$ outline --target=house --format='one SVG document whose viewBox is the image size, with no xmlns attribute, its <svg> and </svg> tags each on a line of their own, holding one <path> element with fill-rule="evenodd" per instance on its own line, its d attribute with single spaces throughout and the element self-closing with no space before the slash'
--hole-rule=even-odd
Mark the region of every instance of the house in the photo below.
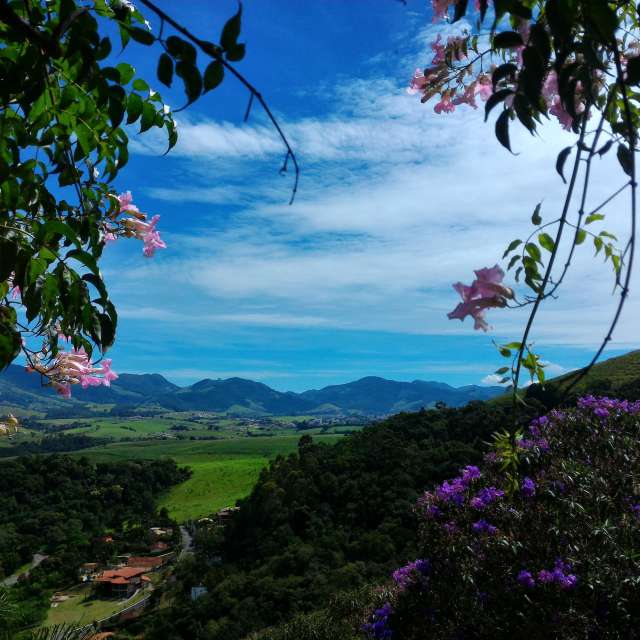
<svg viewBox="0 0 640 640">
<path fill-rule="evenodd" d="M 149 571 L 148 568 L 139 566 L 135 567 L 130 566 L 111 570 L 104 571 L 95 577 L 94 582 L 98 591 L 108 596 L 119 598 L 126 598 L 131 596 L 135 591 L 143 586 L 148 580 L 143 580 L 146 576 L 142 575 Z"/>
<path fill-rule="evenodd" d="M 163 566 L 168 561 L 168 555 L 163 556 L 151 556 L 153 557 L 133 556 L 129 557 L 127 561 L 127 566 L 130 568 L 142 568 L 146 571 L 153 571 Z"/>
<path fill-rule="evenodd" d="M 105 536 L 95 537 L 94 542 L 98 543 L 102 543 L 109 544 L 113 543 L 113 537 L 110 535 L 103 535 Z"/>
<path fill-rule="evenodd" d="M 216 513 L 216 517 L 219 523 L 223 524 L 227 522 L 238 510 L 239 512 L 239 507 L 227 507 L 220 510 Z"/>
<path fill-rule="evenodd" d="M 208 592 L 207 588 L 203 586 L 194 586 L 191 590 L 191 600 L 194 601 L 204 595 Z"/>
<path fill-rule="evenodd" d="M 150 551 L 153 553 L 159 553 L 167 551 L 169 549 L 169 545 L 165 542 L 161 541 L 155 541 L 150 547 Z"/>
<path fill-rule="evenodd" d="M 156 538 L 169 537 L 173 537 L 173 529 L 171 528 L 152 527 L 148 530 L 152 537 Z"/>
<path fill-rule="evenodd" d="M 99 564 L 94 562 L 89 562 L 81 565 L 78 571 L 81 578 L 85 579 L 89 576 L 97 572 Z"/>
</svg>

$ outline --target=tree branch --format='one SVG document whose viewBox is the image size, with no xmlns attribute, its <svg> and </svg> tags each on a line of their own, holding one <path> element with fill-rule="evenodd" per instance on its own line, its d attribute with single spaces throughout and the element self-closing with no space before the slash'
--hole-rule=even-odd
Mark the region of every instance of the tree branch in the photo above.
<svg viewBox="0 0 640 640">
<path fill-rule="evenodd" d="M 166 22 L 200 48 L 203 52 L 221 63 L 250 93 L 260 104 L 277 132 L 286 149 L 285 159 L 281 170 L 286 170 L 289 158 L 293 163 L 295 174 L 291 198 L 289 204 L 293 204 L 298 188 L 300 169 L 293 149 L 273 113 L 259 91 L 238 71 L 224 59 L 220 48 L 196 36 L 149 0 L 140 0 L 141 3 L 155 13 L 162 21 Z"/>
</svg>

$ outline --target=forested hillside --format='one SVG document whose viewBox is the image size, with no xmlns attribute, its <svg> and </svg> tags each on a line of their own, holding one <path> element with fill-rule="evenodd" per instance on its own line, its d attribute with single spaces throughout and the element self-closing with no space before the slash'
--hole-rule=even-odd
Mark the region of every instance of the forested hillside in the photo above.
<svg viewBox="0 0 640 640">
<path fill-rule="evenodd" d="M 477 402 L 460 409 L 449 408 L 398 415 L 351 436 L 333 446 L 315 445 L 310 437 L 302 437 L 297 454 L 278 458 L 261 476 L 250 496 L 239 503 L 241 508 L 228 527 L 222 547 L 225 563 L 203 571 L 211 547 L 202 539 L 202 561 L 184 567 L 178 592 L 187 594 L 192 585 L 204 583 L 210 593 L 192 604 L 186 596 L 176 606 L 149 617 L 146 637 L 157 639 L 170 637 L 190 639 L 229 640 L 242 638 L 250 632 L 283 622 L 295 614 L 323 607 L 335 593 L 357 588 L 387 576 L 391 569 L 415 555 L 417 524 L 412 508 L 421 489 L 456 473 L 461 466 L 480 461 L 485 441 L 509 419 L 509 410 Z"/>
<path fill-rule="evenodd" d="M 201 539 L 201 561 L 185 567 L 177 591 L 186 595 L 193 584 L 206 584 L 209 594 L 192 604 L 186 596 L 174 607 L 147 620 L 147 637 L 159 640 L 171 632 L 173 638 L 217 640 L 241 639 L 251 632 L 278 625 L 301 614 L 320 610 L 340 593 L 351 592 L 388 578 L 392 569 L 416 558 L 418 522 L 413 509 L 419 493 L 454 475 L 465 465 L 479 463 L 494 432 L 513 425 L 512 402 L 476 402 L 459 409 L 449 408 L 400 414 L 351 436 L 333 446 L 316 445 L 309 437 L 301 438 L 298 454 L 278 458 L 261 476 L 250 496 L 239 503 L 241 508 L 228 527 L 223 544 L 224 565 L 202 570 L 209 554 L 217 552 L 216 540 Z M 637 352 L 599 364 L 581 385 L 579 393 L 602 392 L 604 384 L 611 395 L 636 397 L 640 391 L 640 364 Z M 520 406 L 518 421 L 523 426 L 545 411 L 545 404 L 559 406 L 574 403 L 573 393 L 564 397 L 561 386 L 554 382 L 543 389 L 531 386 L 525 406 Z"/>
</svg>

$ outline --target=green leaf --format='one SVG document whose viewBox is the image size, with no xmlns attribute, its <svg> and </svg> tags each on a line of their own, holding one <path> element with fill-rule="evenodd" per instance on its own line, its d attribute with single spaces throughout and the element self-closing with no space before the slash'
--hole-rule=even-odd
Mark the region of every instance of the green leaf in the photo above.
<svg viewBox="0 0 640 640">
<path fill-rule="evenodd" d="M 153 104 L 149 102 L 144 102 L 143 106 L 142 113 L 140 133 L 146 131 L 152 127 L 154 123 L 156 114 L 156 110 Z"/>
<path fill-rule="evenodd" d="M 509 270 L 520 260 L 521 256 L 517 254 L 513 256 L 512 257 L 509 262 L 508 265 L 507 269 Z"/>
<path fill-rule="evenodd" d="M 535 243 L 529 242 L 525 248 L 527 252 L 531 257 L 535 261 L 541 263 L 541 253 L 538 247 Z"/>
<path fill-rule="evenodd" d="M 514 48 L 524 45 L 521 35 L 514 31 L 504 31 L 495 35 L 493 39 L 493 46 L 498 49 L 509 48 Z"/>
<path fill-rule="evenodd" d="M 142 112 L 143 108 L 143 100 L 139 95 L 135 93 L 131 93 L 128 97 L 127 104 L 127 124 L 130 124 L 136 121 L 140 116 Z"/>
<path fill-rule="evenodd" d="M 575 244 L 577 245 L 581 245 L 585 240 L 587 236 L 587 232 L 585 230 L 581 229 L 577 231 L 575 239 Z"/>
<path fill-rule="evenodd" d="M 155 42 L 155 37 L 149 30 L 136 27 L 128 27 L 128 31 L 132 39 L 136 41 L 141 44 L 148 46 Z"/>
<path fill-rule="evenodd" d="M 148 92 L 149 90 L 149 86 L 146 81 L 140 78 L 138 78 L 134 80 L 133 85 L 132 85 L 135 90 L 143 92 Z"/>
<path fill-rule="evenodd" d="M 522 242 L 522 241 L 518 239 L 514 239 L 509 245 L 505 251 L 503 255 L 503 259 L 512 251 L 519 246 Z"/>
<path fill-rule="evenodd" d="M 604 241 L 599 237 L 595 237 L 593 240 L 595 249 L 596 249 L 595 255 L 597 255 L 601 250 L 604 244 Z"/>
<path fill-rule="evenodd" d="M 627 175 L 632 176 L 633 174 L 633 166 L 634 166 L 632 154 L 628 147 L 624 144 L 619 144 L 617 151 L 617 156 L 618 160 L 624 171 Z"/>
<path fill-rule="evenodd" d="M 165 86 L 170 87 L 172 83 L 173 73 L 173 60 L 167 53 L 163 53 L 158 60 L 157 75 L 158 78 Z"/>
<path fill-rule="evenodd" d="M 566 180 L 564 174 L 564 166 L 566 161 L 572 150 L 571 145 L 562 150 L 559 154 L 557 158 L 556 165 L 556 170 L 562 179 L 566 185 Z"/>
<path fill-rule="evenodd" d="M 511 369 L 507 366 L 504 366 L 495 371 L 495 374 L 500 375 L 502 375 L 510 370 Z"/>
<path fill-rule="evenodd" d="M 591 224 L 593 222 L 603 220 L 605 219 L 605 215 L 595 213 L 597 214 L 591 214 L 586 217 L 585 221 L 585 225 Z"/>
<path fill-rule="evenodd" d="M 485 105 L 485 123 L 487 120 L 489 115 L 493 108 L 506 99 L 506 98 L 515 92 L 511 89 L 503 89 L 493 93 L 488 99 Z"/>
<path fill-rule="evenodd" d="M 204 93 L 216 88 L 223 81 L 224 75 L 224 67 L 221 61 L 214 60 L 206 68 L 203 79 Z"/>
<path fill-rule="evenodd" d="M 555 247 L 555 243 L 549 235 L 545 233 L 540 233 L 538 239 L 540 246 L 552 253 Z"/>
<path fill-rule="evenodd" d="M 506 108 L 499 116 L 496 121 L 495 129 L 495 133 L 498 140 L 506 149 L 513 153 L 511 148 L 508 129 L 509 125 L 510 113 Z"/>
<path fill-rule="evenodd" d="M 119 126 L 123 119 L 125 111 L 126 99 L 126 94 L 123 88 L 119 86 L 111 86 L 109 89 L 109 99 L 108 112 L 113 127 L 115 128 Z"/>
<path fill-rule="evenodd" d="M 532 216 L 531 220 L 534 225 L 538 226 L 542 223 L 542 219 L 540 215 L 541 207 L 542 203 L 541 202 L 536 205 L 536 206 L 532 215 Z"/>
<path fill-rule="evenodd" d="M 127 63 L 119 63 L 116 67 L 119 73 L 120 79 L 120 84 L 125 85 L 129 83 L 135 74 L 135 70 L 133 66 Z"/>
<path fill-rule="evenodd" d="M 200 95 L 202 91 L 202 79 L 198 68 L 194 65 L 181 61 L 176 64 L 176 72 L 183 80 L 185 88 L 185 92 L 187 96 L 189 104 L 196 100 Z"/>
<path fill-rule="evenodd" d="M 224 50 L 228 52 L 236 47 L 238 38 L 241 31 L 241 25 L 242 5 L 239 5 L 238 12 L 227 21 L 223 28 L 220 39 L 220 43 Z"/>
</svg>

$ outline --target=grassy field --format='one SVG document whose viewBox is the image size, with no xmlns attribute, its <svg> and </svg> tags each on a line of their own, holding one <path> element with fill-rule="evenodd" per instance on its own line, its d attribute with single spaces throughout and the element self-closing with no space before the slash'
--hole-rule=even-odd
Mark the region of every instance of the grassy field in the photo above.
<svg viewBox="0 0 640 640">
<path fill-rule="evenodd" d="M 165 506 L 173 517 L 180 521 L 202 517 L 227 506 L 232 506 L 236 500 L 247 495 L 258 477 L 261 469 L 279 454 L 287 454 L 296 450 L 299 437 L 297 433 L 293 435 L 255 438 L 248 437 L 217 440 L 195 441 L 146 441 L 112 444 L 76 452 L 72 455 L 85 456 L 94 461 L 115 461 L 131 459 L 155 459 L 170 456 L 180 464 L 191 466 L 194 475 L 187 481 L 175 487 L 160 500 L 160 506 Z M 313 435 L 315 442 L 331 444 L 339 440 L 342 435 Z"/>
<path fill-rule="evenodd" d="M 91 588 L 88 584 L 64 592 L 65 595 L 70 595 L 69 599 L 50 608 L 46 619 L 45 626 L 51 626 L 65 623 L 77 626 L 86 625 L 114 614 L 128 606 L 134 604 L 147 595 L 149 591 L 141 591 L 126 601 L 118 600 L 84 599 L 91 594 Z"/>
</svg>

